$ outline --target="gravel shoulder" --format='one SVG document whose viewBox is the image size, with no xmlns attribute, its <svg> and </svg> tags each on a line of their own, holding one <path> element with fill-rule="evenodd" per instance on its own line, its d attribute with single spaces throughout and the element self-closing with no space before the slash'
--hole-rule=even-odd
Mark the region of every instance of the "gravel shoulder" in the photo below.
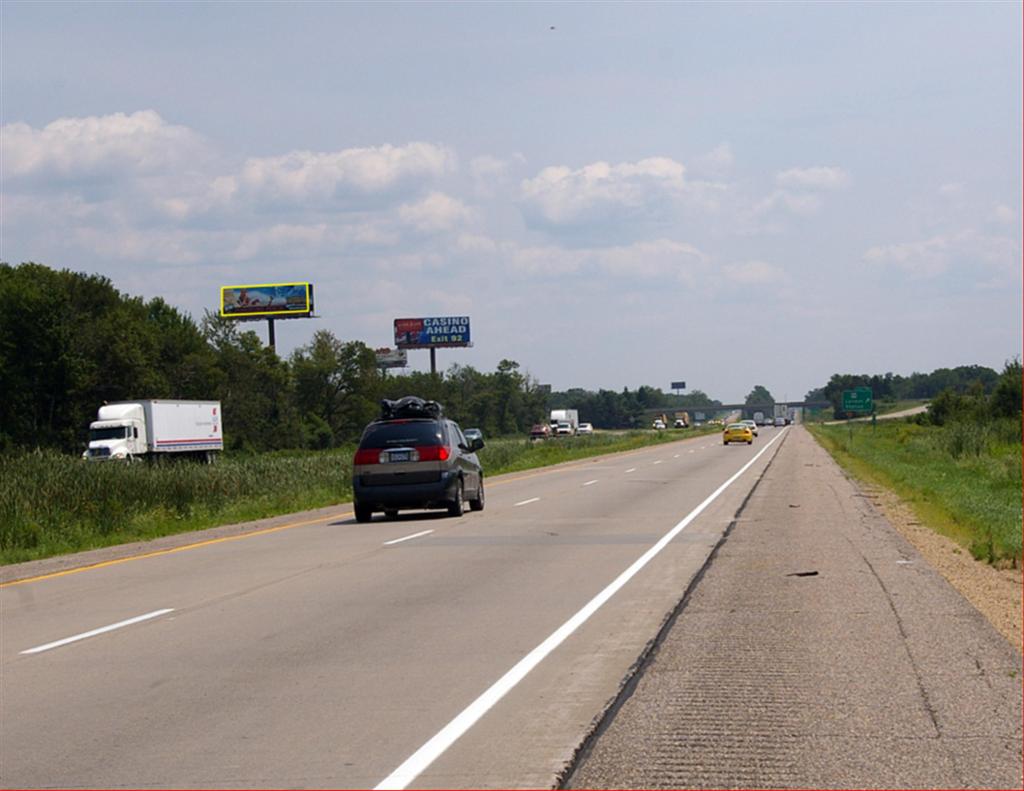
<svg viewBox="0 0 1024 791">
<path fill-rule="evenodd" d="M 934 569 L 938 572 L 962 595 L 1019 651 L 1024 645 L 1024 633 L 1022 629 L 1022 610 L 1024 606 L 1024 576 L 1021 569 L 997 568 L 973 558 L 968 551 L 952 540 L 921 524 L 909 506 L 892 491 L 863 483 L 857 483 L 867 497 L 901 535 L 915 547 Z"/>
</svg>

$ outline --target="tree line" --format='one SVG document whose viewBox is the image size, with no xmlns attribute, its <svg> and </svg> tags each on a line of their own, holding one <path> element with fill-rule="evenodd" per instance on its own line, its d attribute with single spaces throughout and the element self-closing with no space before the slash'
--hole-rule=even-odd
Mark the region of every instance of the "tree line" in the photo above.
<svg viewBox="0 0 1024 791">
<path fill-rule="evenodd" d="M 841 408 L 843 391 L 857 387 L 870 387 L 875 401 L 932 400 L 944 393 L 960 396 L 969 394 L 991 396 L 998 387 L 1007 387 L 1006 382 L 1016 376 L 1020 379 L 1020 362 L 1016 360 L 1006 363 L 1002 374 L 989 367 L 975 365 L 936 369 L 930 373 L 913 373 L 907 377 L 891 373 L 869 375 L 863 374 L 834 373 L 826 385 L 808 392 L 804 399 L 808 401 L 830 401 L 837 418 L 847 417 Z"/>
</svg>

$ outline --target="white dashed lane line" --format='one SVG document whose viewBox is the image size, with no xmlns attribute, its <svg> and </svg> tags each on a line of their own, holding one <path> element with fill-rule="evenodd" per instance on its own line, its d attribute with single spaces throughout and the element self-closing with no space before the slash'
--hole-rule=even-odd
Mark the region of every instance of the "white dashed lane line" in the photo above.
<svg viewBox="0 0 1024 791">
<path fill-rule="evenodd" d="M 597 483 L 599 479 L 595 479 L 586 482 L 581 485 L 583 486 L 589 486 Z"/>
<path fill-rule="evenodd" d="M 75 642 L 161 616 L 174 611 L 172 607 L 155 611 L 113 624 L 32 648 L 19 652 L 23 654 L 35 654 Z"/>
<path fill-rule="evenodd" d="M 435 531 L 431 529 L 416 533 L 400 538 L 389 541 L 383 543 L 384 546 L 387 546 L 396 544 L 413 539 L 427 535 Z"/>
<path fill-rule="evenodd" d="M 654 465 L 661 464 L 662 462 L 662 460 L 657 460 L 653 462 Z"/>
<path fill-rule="evenodd" d="M 630 473 L 636 471 L 636 468 L 630 468 L 625 470 L 625 473 Z"/>
<path fill-rule="evenodd" d="M 539 501 L 540 499 L 539 497 L 536 497 L 515 503 L 515 507 L 517 507 L 525 505 Z"/>
</svg>

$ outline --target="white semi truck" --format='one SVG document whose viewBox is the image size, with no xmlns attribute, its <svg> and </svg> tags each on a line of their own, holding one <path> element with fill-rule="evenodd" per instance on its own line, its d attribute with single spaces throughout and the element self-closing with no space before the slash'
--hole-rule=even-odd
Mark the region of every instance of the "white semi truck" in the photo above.
<svg viewBox="0 0 1024 791">
<path fill-rule="evenodd" d="M 570 435 L 574 436 L 578 433 L 579 421 L 578 410 L 570 409 L 564 409 L 560 410 L 551 410 L 549 421 L 553 435 Z M 569 423 L 568 429 L 564 424 Z"/>
<path fill-rule="evenodd" d="M 96 421 L 90 423 L 88 447 L 82 457 L 92 461 L 123 460 L 128 461 L 165 455 L 186 455 L 201 461 L 212 462 L 216 453 L 223 450 L 223 431 L 221 405 L 218 401 L 161 400 L 117 402 L 103 405 L 99 409 Z"/>
</svg>

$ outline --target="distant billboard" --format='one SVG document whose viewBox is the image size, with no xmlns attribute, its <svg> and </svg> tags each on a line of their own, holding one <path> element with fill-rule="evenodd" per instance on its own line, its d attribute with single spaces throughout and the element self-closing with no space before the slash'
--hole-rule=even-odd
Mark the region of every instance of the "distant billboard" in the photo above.
<svg viewBox="0 0 1024 791">
<path fill-rule="evenodd" d="M 394 333 L 395 345 L 400 349 L 416 349 L 446 347 L 465 347 L 470 345 L 470 320 L 468 316 L 456 317 L 401 318 L 394 320 Z"/>
<path fill-rule="evenodd" d="M 407 352 L 403 349 L 391 349 L 387 347 L 376 349 L 377 367 L 382 368 L 403 368 L 408 366 L 408 357 Z"/>
<path fill-rule="evenodd" d="M 313 284 L 304 283 L 287 283 L 226 286 L 221 288 L 221 302 L 220 315 L 229 318 L 248 319 L 309 317 L 313 311 Z"/>
<path fill-rule="evenodd" d="M 686 389 L 686 385 L 685 381 L 675 381 L 671 383 L 671 388 L 669 389 L 676 390 L 681 390 Z"/>
</svg>

